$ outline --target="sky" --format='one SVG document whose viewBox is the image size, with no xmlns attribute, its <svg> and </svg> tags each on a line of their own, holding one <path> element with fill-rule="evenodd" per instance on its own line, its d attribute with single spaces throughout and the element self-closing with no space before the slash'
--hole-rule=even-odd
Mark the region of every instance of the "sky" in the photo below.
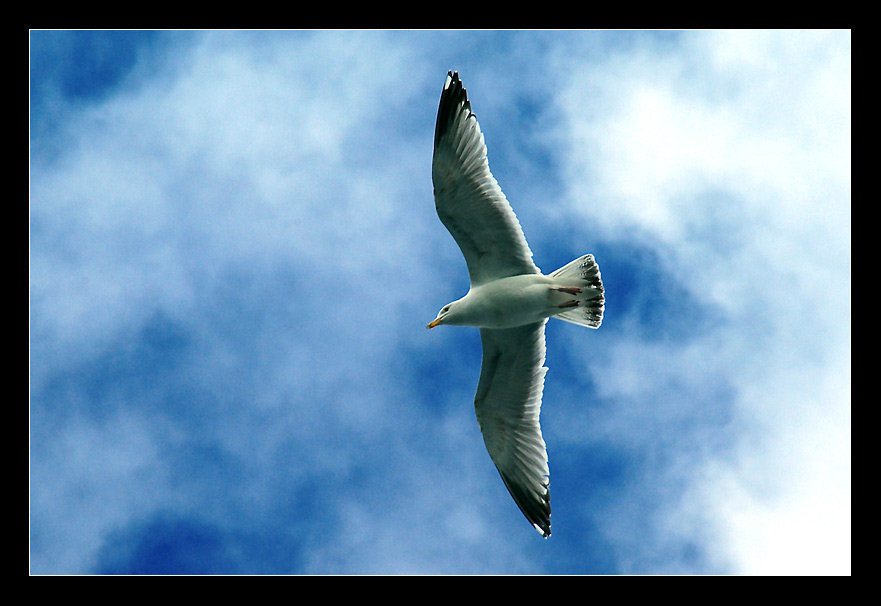
<svg viewBox="0 0 881 606">
<path fill-rule="evenodd" d="M 29 313 L 29 569 L 32 574 L 321 574 L 376 575 L 851 574 L 851 34 L 847 31 L 733 31 L 393 31 L 34 31 L 30 32 Z M 459 71 L 485 135 L 490 166 L 520 220 L 537 264 L 546 274 L 587 252 L 596 255 L 606 290 L 605 321 L 597 331 L 553 320 L 547 324 L 547 372 L 541 422 L 549 454 L 553 535 L 544 541 L 515 507 L 484 448 L 472 406 L 481 358 L 478 330 L 460 327 L 424 329 L 440 308 L 469 289 L 465 261 L 434 212 L 430 168 L 437 101 L 450 69 Z"/>
</svg>

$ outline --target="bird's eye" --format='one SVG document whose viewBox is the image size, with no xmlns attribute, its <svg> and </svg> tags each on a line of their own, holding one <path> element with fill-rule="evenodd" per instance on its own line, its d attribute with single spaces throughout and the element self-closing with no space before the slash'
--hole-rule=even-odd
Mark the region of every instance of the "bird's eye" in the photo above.
<svg viewBox="0 0 881 606">
<path fill-rule="evenodd" d="M 449 306 L 445 306 L 442 310 L 442 313 L 445 313 L 449 311 Z"/>
</svg>

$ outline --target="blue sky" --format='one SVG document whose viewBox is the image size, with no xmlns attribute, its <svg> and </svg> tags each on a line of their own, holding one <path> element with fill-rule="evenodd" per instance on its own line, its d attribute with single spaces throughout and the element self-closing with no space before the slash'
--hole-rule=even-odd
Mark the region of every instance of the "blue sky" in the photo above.
<svg viewBox="0 0 881 606">
<path fill-rule="evenodd" d="M 430 574 L 850 574 L 851 565 L 851 39 L 850 32 L 34 32 L 30 36 L 30 571 L 36 573 Z M 542 425 L 550 456 L 553 536 L 542 541 L 510 499 L 482 444 L 472 405 L 481 359 L 476 328 L 424 329 L 442 305 L 466 293 L 465 261 L 434 213 L 429 163 L 437 102 L 448 69 L 459 70 L 486 137 L 491 167 L 520 219 L 539 266 L 547 273 L 586 252 L 597 256 L 606 289 L 606 317 L 598 332 L 551 320 Z"/>
</svg>

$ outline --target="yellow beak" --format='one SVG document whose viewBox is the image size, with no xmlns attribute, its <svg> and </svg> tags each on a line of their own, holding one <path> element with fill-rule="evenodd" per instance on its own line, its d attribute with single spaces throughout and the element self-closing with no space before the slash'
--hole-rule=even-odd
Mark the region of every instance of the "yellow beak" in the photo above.
<svg viewBox="0 0 881 606">
<path fill-rule="evenodd" d="M 441 323 L 441 319 L 439 318 L 434 320 L 427 325 L 427 329 L 429 329 L 433 328 Z"/>
</svg>

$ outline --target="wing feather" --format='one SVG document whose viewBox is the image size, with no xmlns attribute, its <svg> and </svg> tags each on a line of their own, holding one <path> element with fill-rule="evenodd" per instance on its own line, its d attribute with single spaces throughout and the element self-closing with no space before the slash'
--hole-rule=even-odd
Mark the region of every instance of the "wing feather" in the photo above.
<svg viewBox="0 0 881 606">
<path fill-rule="evenodd" d="M 458 244 L 466 260 L 472 285 L 477 285 L 500 278 L 516 275 L 539 273 L 521 227 L 511 207 L 490 171 L 484 137 L 458 74 L 451 71 L 447 77 L 439 104 L 434 143 L 432 174 L 437 214 Z"/>
<path fill-rule="evenodd" d="M 483 348 L 482 366 L 475 402 L 475 409 L 486 447 L 508 490 L 523 513 L 533 526 L 546 537 L 550 535 L 549 471 L 546 446 L 541 433 L 539 418 L 545 372 L 545 321 L 510 329 L 480 329 Z"/>
</svg>

